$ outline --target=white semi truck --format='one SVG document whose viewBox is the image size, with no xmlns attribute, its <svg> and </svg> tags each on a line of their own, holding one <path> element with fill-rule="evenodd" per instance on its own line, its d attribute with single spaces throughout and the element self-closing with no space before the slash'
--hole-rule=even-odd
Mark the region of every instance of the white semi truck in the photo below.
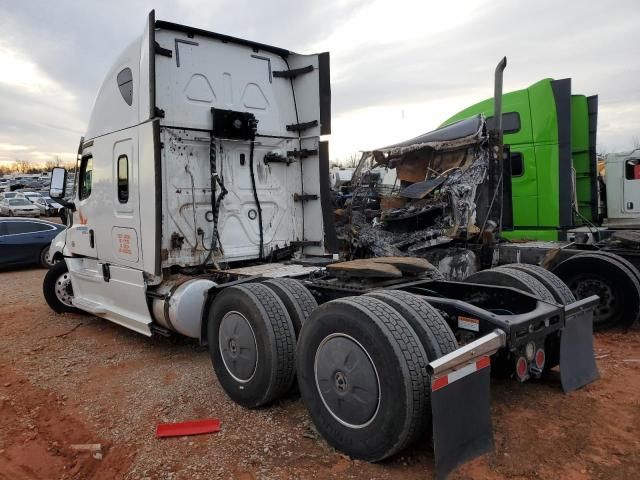
<svg viewBox="0 0 640 480">
<path fill-rule="evenodd" d="M 144 33 L 115 61 L 98 94 L 86 133 L 79 145 L 75 192 L 66 192 L 66 170 L 57 168 L 52 172 L 51 197 L 67 199 L 68 227 L 51 248 L 56 263 L 43 280 L 44 297 L 55 312 L 85 311 L 145 335 L 180 333 L 208 345 L 218 380 L 232 400 L 251 409 L 288 394 L 295 379 L 313 421 L 330 444 L 353 457 L 375 462 L 397 453 L 423 435 L 432 435 L 438 474 L 443 477 L 457 465 L 494 447 L 489 408 L 489 364 L 498 364 L 522 382 L 539 376 L 559 362 L 563 388 L 570 391 L 597 379 L 591 336 L 593 308 L 598 297 L 562 301 L 550 274 L 519 272 L 518 279 L 537 285 L 539 294 L 526 293 L 516 288 L 443 281 L 424 259 L 392 258 L 333 263 L 336 247 L 329 188 L 328 144 L 319 138 L 330 133 L 329 53 L 307 55 L 155 19 L 151 11 Z"/>
</svg>

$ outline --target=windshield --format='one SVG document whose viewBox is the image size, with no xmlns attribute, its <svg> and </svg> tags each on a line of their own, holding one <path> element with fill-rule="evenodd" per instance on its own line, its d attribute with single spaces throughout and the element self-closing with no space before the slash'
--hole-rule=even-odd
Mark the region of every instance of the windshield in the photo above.
<svg viewBox="0 0 640 480">
<path fill-rule="evenodd" d="M 9 201 L 9 205 L 16 206 L 30 206 L 31 204 L 30 202 L 24 199 L 10 199 Z"/>
<path fill-rule="evenodd" d="M 4 198 L 12 198 L 16 196 L 16 193 L 12 192 L 8 192 L 4 194 Z"/>
</svg>

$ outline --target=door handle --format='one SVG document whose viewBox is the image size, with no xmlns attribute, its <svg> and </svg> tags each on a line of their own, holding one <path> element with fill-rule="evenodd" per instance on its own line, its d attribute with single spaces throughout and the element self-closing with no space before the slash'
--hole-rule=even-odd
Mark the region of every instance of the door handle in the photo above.
<svg viewBox="0 0 640 480">
<path fill-rule="evenodd" d="M 94 231 L 95 230 L 91 229 L 89 231 L 89 243 L 91 248 L 94 248 L 95 246 L 95 242 Z"/>
</svg>

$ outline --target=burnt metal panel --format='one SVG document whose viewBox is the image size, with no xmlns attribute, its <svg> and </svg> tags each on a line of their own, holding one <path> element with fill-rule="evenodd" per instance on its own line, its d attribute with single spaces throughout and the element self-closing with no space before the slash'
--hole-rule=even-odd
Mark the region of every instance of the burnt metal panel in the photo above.
<svg viewBox="0 0 640 480">
<path fill-rule="evenodd" d="M 559 192 L 559 227 L 562 229 L 573 227 L 572 194 L 571 190 L 572 180 L 571 135 L 571 79 L 554 80 L 551 84 L 556 106 L 556 111 L 558 131 L 558 139 L 559 161 L 558 170 Z"/>
<path fill-rule="evenodd" d="M 401 149 L 405 147 L 434 143 L 443 143 L 452 142 L 465 139 L 482 133 L 484 122 L 482 115 L 477 115 L 472 117 L 465 119 L 459 121 L 413 138 L 402 142 L 374 150 L 383 152 L 391 150 Z"/>
</svg>

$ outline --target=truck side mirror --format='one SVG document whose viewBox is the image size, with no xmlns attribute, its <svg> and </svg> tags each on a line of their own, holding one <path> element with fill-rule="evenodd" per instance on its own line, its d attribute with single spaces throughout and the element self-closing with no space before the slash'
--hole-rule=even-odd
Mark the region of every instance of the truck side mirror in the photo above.
<svg viewBox="0 0 640 480">
<path fill-rule="evenodd" d="M 64 198 L 65 194 L 66 187 L 67 173 L 66 169 L 61 167 L 57 167 L 52 169 L 51 179 L 50 186 L 49 194 L 52 199 L 60 199 Z"/>
</svg>

